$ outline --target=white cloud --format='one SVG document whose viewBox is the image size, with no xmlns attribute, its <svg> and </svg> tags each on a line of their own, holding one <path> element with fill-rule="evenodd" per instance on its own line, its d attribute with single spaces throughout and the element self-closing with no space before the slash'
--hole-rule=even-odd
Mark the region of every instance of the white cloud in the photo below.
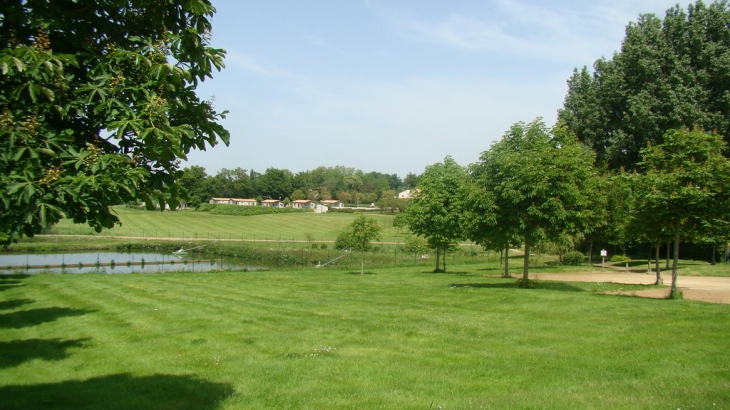
<svg viewBox="0 0 730 410">
<path fill-rule="evenodd" d="M 250 72 L 268 77 L 295 77 L 295 74 L 287 70 L 282 68 L 270 61 L 251 55 L 238 52 L 231 47 L 223 47 L 227 52 L 225 60 L 227 68 L 234 68 L 243 69 Z"/>
<path fill-rule="evenodd" d="M 401 25 L 424 41 L 464 50 L 479 52 L 495 52 L 535 59 L 559 62 L 584 61 L 588 63 L 602 56 L 609 57 L 619 49 L 625 26 L 636 19 L 640 13 L 652 12 L 662 16 L 667 4 L 664 0 L 646 2 L 639 5 L 629 0 L 591 2 L 561 6 L 551 2 L 546 5 L 529 1 L 497 0 L 494 4 L 496 10 L 487 16 L 473 17 L 457 13 L 433 22 L 416 19 L 407 19 Z"/>
</svg>

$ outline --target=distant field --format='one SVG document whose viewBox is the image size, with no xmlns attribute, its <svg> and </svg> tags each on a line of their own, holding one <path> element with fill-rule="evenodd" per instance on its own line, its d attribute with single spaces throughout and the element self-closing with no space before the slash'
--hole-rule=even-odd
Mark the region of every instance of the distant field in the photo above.
<svg viewBox="0 0 730 410">
<path fill-rule="evenodd" d="M 114 208 L 123 225 L 96 234 L 88 225 L 73 224 L 70 220 L 63 220 L 52 229 L 49 233 L 66 234 L 87 234 L 134 237 L 220 239 L 271 240 L 307 240 L 307 234 L 311 234 L 316 241 L 334 241 L 339 233 L 356 218 L 358 214 L 332 213 L 325 214 L 301 213 L 243 216 L 212 215 L 206 212 L 184 211 L 167 212 L 136 210 L 123 207 Z M 393 216 L 376 213 L 370 213 L 366 215 L 377 220 L 382 228 L 383 242 L 402 242 L 405 236 L 403 231 L 392 227 Z"/>
<path fill-rule="evenodd" d="M 429 274 L 424 267 L 371 269 L 364 275 L 345 269 L 332 269 L 237 273 L 102 275 L 98 274 L 14 276 L 0 276 L 0 409 L 175 409 L 182 410 L 285 409 L 722 409 L 730 408 L 729 306 L 680 300 L 659 300 L 601 295 L 596 292 L 632 288 L 616 284 L 541 282 L 535 290 L 515 289 L 515 280 L 487 277 L 499 273 L 497 259 L 468 265 L 453 265 L 451 274 Z"/>
</svg>

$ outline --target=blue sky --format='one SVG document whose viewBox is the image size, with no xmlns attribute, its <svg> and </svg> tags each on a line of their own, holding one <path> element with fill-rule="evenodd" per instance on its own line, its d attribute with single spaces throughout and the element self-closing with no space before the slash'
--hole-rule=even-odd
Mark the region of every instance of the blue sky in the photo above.
<svg viewBox="0 0 730 410">
<path fill-rule="evenodd" d="M 506 1 L 357 0 L 267 1 L 212 0 L 217 12 L 213 20 L 213 46 L 227 49 L 226 68 L 199 86 L 198 95 L 206 99 L 214 95 L 217 109 L 231 111 L 223 124 L 231 133 L 231 144 L 191 153 L 184 166 L 201 165 L 212 175 L 222 168 L 243 168 L 264 172 L 268 167 L 285 168 L 295 173 L 323 166 L 341 165 L 403 176 L 410 172 L 419 174 L 428 166 L 450 155 L 463 166 L 473 162 L 514 123 L 542 117 L 551 126 L 567 92 L 566 82 L 575 67 L 590 66 L 601 56 L 610 57 L 620 46 L 626 24 L 645 12 L 663 16 L 671 1 L 642 0 L 548 1 L 534 0 Z"/>
</svg>

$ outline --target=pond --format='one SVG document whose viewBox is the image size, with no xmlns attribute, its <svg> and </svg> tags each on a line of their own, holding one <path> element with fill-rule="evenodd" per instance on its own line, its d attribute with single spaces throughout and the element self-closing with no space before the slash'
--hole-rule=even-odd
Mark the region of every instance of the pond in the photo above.
<svg viewBox="0 0 730 410">
<path fill-rule="evenodd" d="M 94 252 L 90 253 L 19 254 L 0 254 L 0 274 L 53 272 L 54 273 L 101 273 L 114 274 L 137 273 L 186 272 L 204 272 L 214 270 L 265 270 L 269 267 L 259 266 L 251 266 L 244 261 L 231 258 L 225 259 L 212 259 L 193 254 L 180 257 L 167 253 L 131 253 L 109 252 Z"/>
</svg>

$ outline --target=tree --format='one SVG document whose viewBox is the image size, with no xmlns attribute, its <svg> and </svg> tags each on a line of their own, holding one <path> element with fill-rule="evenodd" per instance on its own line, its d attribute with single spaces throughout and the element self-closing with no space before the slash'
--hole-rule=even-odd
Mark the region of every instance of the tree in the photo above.
<svg viewBox="0 0 730 410">
<path fill-rule="evenodd" d="M 228 142 L 229 134 L 217 121 L 226 114 L 215 111 L 212 101 L 201 101 L 195 93 L 196 84 L 223 67 L 224 51 L 209 46 L 211 28 L 210 19 L 215 10 L 208 0 L 173 1 L 141 0 L 83 2 L 36 0 L 4 2 L 0 22 L 0 221 L 0 241 L 8 242 L 23 234 L 31 236 L 65 216 L 77 223 L 88 222 L 97 232 L 120 222 L 109 206 L 130 201 L 144 201 L 150 209 L 157 203 L 175 208 L 179 203 L 179 159 L 185 159 L 190 150 Z"/>
<path fill-rule="evenodd" d="M 331 200 L 332 198 L 332 196 L 330 190 L 326 187 L 321 187 L 319 190 L 320 200 Z"/>
<path fill-rule="evenodd" d="M 376 240 L 380 240 L 380 236 L 381 228 L 376 220 L 360 215 L 353 222 L 349 224 L 345 231 L 340 234 L 335 242 L 338 249 L 348 249 L 357 251 L 361 251 L 361 274 L 364 274 L 364 252 L 371 249 L 371 241 Z"/>
<path fill-rule="evenodd" d="M 478 226 L 484 231 L 471 235 L 483 243 L 491 239 L 500 246 L 517 239 L 525 245 L 522 285 L 527 286 L 531 246 L 549 240 L 558 240 L 563 234 L 582 232 L 592 213 L 586 189 L 595 175 L 593 153 L 583 147 L 562 128 L 549 129 L 538 119 L 529 124 L 521 123 L 514 124 L 503 138 L 482 154 L 478 163 L 471 167 L 471 177 L 474 188 L 481 190 L 482 194 L 467 202 L 467 208 L 471 208 L 471 216 L 483 211 L 487 214 Z"/>
<path fill-rule="evenodd" d="M 254 192 L 252 188 L 249 173 L 243 169 L 239 167 L 231 170 L 223 168 L 213 177 L 208 180 L 206 185 L 210 197 L 246 198 L 252 197 Z"/>
<path fill-rule="evenodd" d="M 285 197 L 294 191 L 292 188 L 293 175 L 288 169 L 278 169 L 273 167 L 268 169 L 258 178 L 257 185 L 258 193 L 265 197 L 277 199 Z M 302 199 L 306 198 L 305 194 Z"/>
<path fill-rule="evenodd" d="M 389 189 L 387 190 L 382 191 L 381 195 L 381 199 L 397 199 L 397 194 L 395 190 Z"/>
<path fill-rule="evenodd" d="M 403 181 L 403 185 L 405 188 L 412 189 L 416 187 L 419 181 L 419 176 L 415 174 L 411 173 L 408 173 L 404 179 Z"/>
<path fill-rule="evenodd" d="M 193 166 L 182 169 L 183 173 L 179 180 L 180 185 L 184 189 L 189 205 L 195 207 L 204 202 L 207 202 L 211 197 L 208 192 L 208 176 L 204 167 L 198 166 Z"/>
<path fill-rule="evenodd" d="M 302 200 L 306 199 L 306 195 L 305 194 L 302 190 L 298 189 L 297 189 L 290 195 L 291 200 Z"/>
<path fill-rule="evenodd" d="M 659 232 L 660 237 L 665 230 L 670 232 L 674 243 L 674 254 L 671 290 L 673 296 L 676 292 L 679 246 L 680 240 L 696 238 L 708 234 L 707 226 L 713 226 L 713 231 L 721 230 L 727 233 L 730 229 L 730 162 L 721 154 L 728 146 L 718 134 L 711 134 L 696 130 L 671 130 L 663 136 L 663 143 L 645 148 L 641 153 L 643 160 L 640 165 L 646 173 L 634 175 L 634 198 L 632 211 L 634 219 L 641 221 L 648 234 Z"/>
<path fill-rule="evenodd" d="M 497 200 L 492 191 L 486 190 L 483 181 L 480 181 L 484 174 L 483 163 L 477 163 L 470 166 L 468 182 L 464 189 L 463 215 L 462 224 L 466 237 L 475 243 L 480 245 L 487 249 L 504 252 L 504 266 L 503 277 L 510 277 L 509 268 L 509 250 L 522 244 L 521 238 L 513 226 L 499 223 L 496 205 Z"/>
<path fill-rule="evenodd" d="M 649 144 L 656 145 L 662 143 L 662 136 L 670 129 L 699 127 L 706 130 L 715 130 L 730 139 L 730 100 L 727 93 L 730 86 L 730 9 L 726 0 L 707 5 L 699 1 L 688 7 L 688 13 L 676 6 L 668 10 L 663 20 L 651 14 L 641 15 L 637 21 L 629 23 L 620 51 L 609 60 L 596 60 L 592 76 L 585 67 L 580 71 L 576 70 L 568 82 L 569 90 L 559 117 L 580 140 L 595 149 L 598 163 L 606 162 L 613 169 L 635 169 L 640 159 L 640 151 Z"/>
<path fill-rule="evenodd" d="M 345 203 L 350 203 L 352 197 L 349 192 L 344 191 L 340 191 L 338 192 L 337 193 L 337 199 L 342 202 Z"/>
<path fill-rule="evenodd" d="M 466 171 L 448 155 L 442 163 L 438 163 L 428 166 L 422 175 L 417 186 L 419 191 L 409 202 L 405 210 L 407 225 L 414 234 L 424 237 L 431 248 L 436 250 L 436 266 L 434 272 L 446 271 L 445 256 L 445 251 L 464 237 L 461 227 L 461 194 L 462 184 L 466 177 Z M 444 251 L 444 269 L 440 270 L 440 254 Z"/>
</svg>

